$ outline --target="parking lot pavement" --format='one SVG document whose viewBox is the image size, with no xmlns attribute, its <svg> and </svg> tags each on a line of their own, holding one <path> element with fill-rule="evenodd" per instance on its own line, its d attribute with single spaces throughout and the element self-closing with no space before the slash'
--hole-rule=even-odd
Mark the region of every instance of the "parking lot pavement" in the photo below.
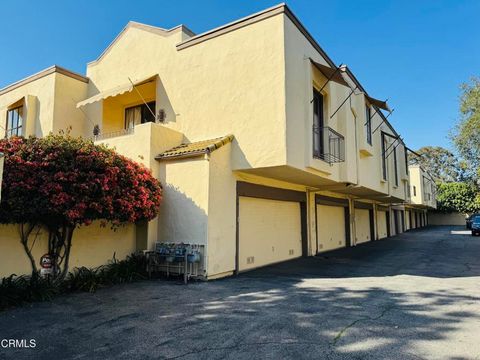
<svg viewBox="0 0 480 360">
<path fill-rule="evenodd" d="M 36 348 L 0 349 L 0 358 L 27 359 L 305 359 L 480 359 L 480 238 L 456 232 L 463 229 L 450 227 L 434 227 L 413 231 L 391 238 L 315 257 L 300 259 L 260 269 L 223 280 L 195 283 L 185 286 L 173 281 L 148 281 L 103 289 L 94 294 L 77 294 L 60 297 L 49 303 L 40 303 L 0 313 L 0 339 L 36 339 Z"/>
</svg>

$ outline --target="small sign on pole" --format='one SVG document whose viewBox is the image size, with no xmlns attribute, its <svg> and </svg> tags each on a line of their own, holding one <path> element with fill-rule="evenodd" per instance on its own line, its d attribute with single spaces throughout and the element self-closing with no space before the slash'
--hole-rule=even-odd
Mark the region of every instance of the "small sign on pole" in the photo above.
<svg viewBox="0 0 480 360">
<path fill-rule="evenodd" d="M 53 257 L 49 254 L 44 254 L 40 259 L 40 267 L 41 265 L 40 275 L 43 277 L 47 277 L 53 274 Z"/>
</svg>

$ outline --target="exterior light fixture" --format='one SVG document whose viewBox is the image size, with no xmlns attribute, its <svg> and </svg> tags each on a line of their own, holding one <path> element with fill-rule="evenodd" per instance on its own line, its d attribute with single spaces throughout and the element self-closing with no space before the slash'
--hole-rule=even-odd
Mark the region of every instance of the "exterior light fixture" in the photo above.
<svg viewBox="0 0 480 360">
<path fill-rule="evenodd" d="M 157 120 L 161 123 L 164 123 L 166 119 L 167 115 L 164 109 L 159 109 L 157 116 Z"/>
</svg>

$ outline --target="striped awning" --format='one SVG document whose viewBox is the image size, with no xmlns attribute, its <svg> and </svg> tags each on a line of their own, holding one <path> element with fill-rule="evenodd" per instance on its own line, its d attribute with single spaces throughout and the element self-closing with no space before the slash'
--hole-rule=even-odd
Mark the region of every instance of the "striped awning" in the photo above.
<svg viewBox="0 0 480 360">
<path fill-rule="evenodd" d="M 76 107 L 78 108 L 100 101 L 104 100 L 110 97 L 114 97 L 125 93 L 130 92 L 134 89 L 134 86 L 138 86 L 149 82 L 154 81 L 157 76 L 158 75 L 154 75 L 140 80 L 129 82 L 125 84 L 115 87 L 99 93 L 87 99 L 77 103 Z"/>
</svg>

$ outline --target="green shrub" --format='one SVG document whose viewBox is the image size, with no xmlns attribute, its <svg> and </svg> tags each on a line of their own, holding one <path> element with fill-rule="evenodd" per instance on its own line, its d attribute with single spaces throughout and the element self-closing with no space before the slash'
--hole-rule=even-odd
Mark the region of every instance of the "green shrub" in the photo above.
<svg viewBox="0 0 480 360">
<path fill-rule="evenodd" d="M 71 271 L 63 283 L 63 287 L 66 292 L 84 291 L 87 292 L 95 292 L 101 284 L 101 278 L 99 275 L 101 268 L 102 267 L 91 269 L 84 267 L 76 268 L 72 271 Z"/>
<path fill-rule="evenodd" d="M 147 258 L 142 254 L 132 254 L 124 260 L 118 261 L 115 257 L 107 264 L 91 269 L 84 267 L 76 268 L 68 274 L 65 280 L 59 281 L 53 281 L 49 279 L 41 277 L 35 274 L 31 276 L 24 275 L 19 277 L 14 274 L 7 277 L 2 278 L 0 282 L 0 310 L 14 306 L 18 306 L 28 302 L 45 301 L 50 300 L 55 296 L 62 293 L 69 293 L 81 291 L 86 292 L 95 292 L 99 287 L 131 282 L 147 279 L 148 275 L 146 268 L 147 264 Z"/>
<path fill-rule="evenodd" d="M 31 276 L 24 275 L 20 276 L 12 275 L 2 278 L 0 282 L 0 310 L 13 306 L 17 306 L 27 302 L 31 302 L 51 300 L 55 295 L 59 294 L 61 290 L 58 284 L 43 278 L 35 274 Z"/>
<path fill-rule="evenodd" d="M 117 261 L 114 256 L 112 261 L 100 269 L 100 275 L 105 285 L 110 284 L 126 283 L 145 279 L 149 276 L 146 270 L 147 262 L 146 257 L 143 255 L 132 254 L 122 261 Z"/>
</svg>

